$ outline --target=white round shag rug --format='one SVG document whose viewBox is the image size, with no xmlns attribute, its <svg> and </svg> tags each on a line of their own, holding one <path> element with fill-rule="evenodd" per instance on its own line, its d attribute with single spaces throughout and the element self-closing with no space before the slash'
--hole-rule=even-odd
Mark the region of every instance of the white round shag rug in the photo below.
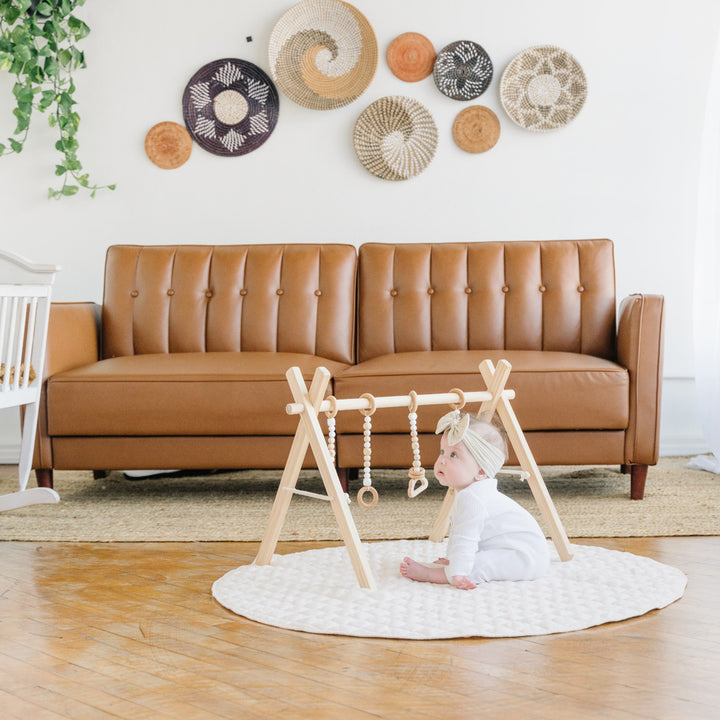
<svg viewBox="0 0 720 720">
<path fill-rule="evenodd" d="M 274 556 L 270 566 L 245 565 L 229 572 L 212 584 L 213 597 L 224 607 L 251 620 L 288 629 L 324 634 L 407 639 L 433 639 L 463 637 L 514 637 L 567 632 L 634 617 L 666 606 L 682 596 L 688 579 L 680 570 L 644 557 L 594 546 L 572 545 L 573 559 L 561 563 L 551 543 L 553 560 L 549 574 L 535 581 L 485 583 L 468 592 L 445 585 L 415 582 L 400 575 L 399 566 L 404 556 L 430 563 L 444 555 L 445 543 L 434 543 L 427 540 L 402 540 L 363 544 L 377 587 L 373 590 L 359 588 L 346 547 L 340 546 Z"/>
</svg>

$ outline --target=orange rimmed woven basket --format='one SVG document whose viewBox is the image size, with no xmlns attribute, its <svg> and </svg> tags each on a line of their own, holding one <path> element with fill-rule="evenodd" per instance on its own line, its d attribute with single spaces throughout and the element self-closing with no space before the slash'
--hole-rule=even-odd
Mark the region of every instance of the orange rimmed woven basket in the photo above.
<svg viewBox="0 0 720 720">
<path fill-rule="evenodd" d="M 488 107 L 476 105 L 464 109 L 456 116 L 452 129 L 453 138 L 458 147 L 469 153 L 482 153 L 491 149 L 498 142 L 500 135 L 500 122 L 495 113 Z"/>
<path fill-rule="evenodd" d="M 406 32 L 396 37 L 391 43 L 388 48 L 386 57 L 388 65 L 393 74 L 400 79 L 407 82 L 417 82 L 432 74 L 436 58 L 435 50 L 430 40 L 424 35 L 414 32 Z"/>
<path fill-rule="evenodd" d="M 163 169 L 174 169 L 183 165 L 190 157 L 192 150 L 192 139 L 186 128 L 179 124 L 171 121 L 164 121 L 153 126 L 148 132 L 145 139 L 145 150 L 148 157 L 154 164 Z"/>
</svg>

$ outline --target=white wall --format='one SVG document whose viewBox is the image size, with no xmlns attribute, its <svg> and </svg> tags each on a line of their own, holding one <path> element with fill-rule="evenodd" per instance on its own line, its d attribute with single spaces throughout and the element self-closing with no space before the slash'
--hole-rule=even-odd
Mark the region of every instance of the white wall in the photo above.
<svg viewBox="0 0 720 720">
<path fill-rule="evenodd" d="M 491 4 L 467 0 L 355 0 L 377 32 L 381 58 L 375 80 L 363 96 L 346 108 L 324 112 L 305 109 L 281 95 L 280 119 L 274 134 L 258 151 L 236 158 L 214 156 L 195 146 L 189 162 L 175 171 L 160 170 L 145 157 L 143 142 L 149 127 L 165 119 L 182 123 L 181 97 L 188 79 L 205 63 L 228 56 L 250 60 L 268 71 L 267 43 L 274 24 L 293 0 L 205 0 L 201 3 L 170 0 L 92 0 L 81 12 L 93 31 L 84 42 L 88 68 L 77 74 L 80 126 L 80 158 L 93 181 L 118 183 L 117 191 L 53 202 L 46 199 L 56 160 L 53 133 L 38 115 L 24 153 L 0 159 L 1 244 L 32 259 L 61 264 L 55 299 L 101 301 L 104 252 L 113 243 L 353 242 L 469 241 L 609 237 L 615 241 L 618 299 L 633 291 L 665 294 L 667 305 L 662 451 L 666 454 L 704 450 L 692 393 L 691 292 L 700 132 L 714 44 L 720 22 L 718 0 L 556 0 L 505 0 Z M 488 91 L 475 102 L 492 107 L 502 122 L 501 142 L 485 155 L 468 155 L 454 145 L 450 131 L 454 117 L 466 105 L 439 94 L 431 78 L 411 85 L 396 79 L 383 58 L 392 38 L 410 30 L 427 34 L 437 49 L 462 38 L 481 43 L 493 60 L 496 74 Z M 589 85 L 587 104 L 574 122 L 562 130 L 535 134 L 513 125 L 499 104 L 499 78 L 513 55 L 532 45 L 550 43 L 568 49 L 584 67 Z M 402 94 L 421 100 L 434 115 L 440 134 L 438 152 L 428 170 L 407 182 L 386 182 L 372 176 L 357 162 L 352 145 L 353 124 L 361 111 L 379 96 Z M 17 445 L 16 419 L 6 412 L 0 415 L 0 461 L 11 461 Z M 0 75 L 0 138 L 15 126 L 8 106 L 12 80 Z"/>
</svg>

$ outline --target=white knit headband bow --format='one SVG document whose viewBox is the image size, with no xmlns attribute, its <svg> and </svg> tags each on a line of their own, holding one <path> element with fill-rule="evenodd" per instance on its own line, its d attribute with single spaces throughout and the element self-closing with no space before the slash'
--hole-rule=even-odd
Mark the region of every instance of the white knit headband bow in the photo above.
<svg viewBox="0 0 720 720">
<path fill-rule="evenodd" d="M 436 429 L 436 434 L 447 432 L 447 442 L 452 446 L 462 442 L 467 448 L 485 474 L 489 477 L 494 477 L 504 464 L 505 457 L 503 452 L 470 429 L 470 414 L 462 414 L 456 409 L 439 418 Z"/>
</svg>

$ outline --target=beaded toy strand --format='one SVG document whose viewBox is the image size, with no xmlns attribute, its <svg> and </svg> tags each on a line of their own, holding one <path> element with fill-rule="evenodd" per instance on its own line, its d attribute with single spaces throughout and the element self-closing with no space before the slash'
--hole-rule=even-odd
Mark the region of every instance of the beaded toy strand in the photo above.
<svg viewBox="0 0 720 720">
<path fill-rule="evenodd" d="M 331 395 L 326 398 L 331 404 L 331 409 L 325 413 L 327 420 L 328 435 L 327 444 L 328 450 L 331 458 L 331 462 L 334 466 L 336 455 L 336 423 L 335 419 L 337 412 L 336 398 Z"/>
<path fill-rule="evenodd" d="M 421 463 L 420 452 L 417 428 L 417 409 L 418 405 L 416 392 L 412 389 L 409 394 L 411 401 L 409 408 L 408 416 L 410 427 L 411 446 L 413 457 L 412 467 L 408 471 L 409 480 L 407 493 L 410 498 L 414 498 L 425 490 L 428 486 L 428 481 Z"/>
<path fill-rule="evenodd" d="M 371 417 L 376 409 L 375 400 L 374 396 L 369 393 L 365 393 L 359 397 L 367 399 L 370 404 L 370 409 L 361 409 L 359 412 L 364 416 L 363 425 L 363 466 L 362 475 L 363 487 L 361 487 L 357 494 L 358 503 L 365 508 L 372 508 L 378 503 L 378 494 L 376 490 L 372 485 L 371 472 L 370 468 L 371 462 L 371 430 L 372 426 Z M 364 497 L 366 493 L 370 493 L 371 497 L 370 501 L 366 501 Z"/>
</svg>

